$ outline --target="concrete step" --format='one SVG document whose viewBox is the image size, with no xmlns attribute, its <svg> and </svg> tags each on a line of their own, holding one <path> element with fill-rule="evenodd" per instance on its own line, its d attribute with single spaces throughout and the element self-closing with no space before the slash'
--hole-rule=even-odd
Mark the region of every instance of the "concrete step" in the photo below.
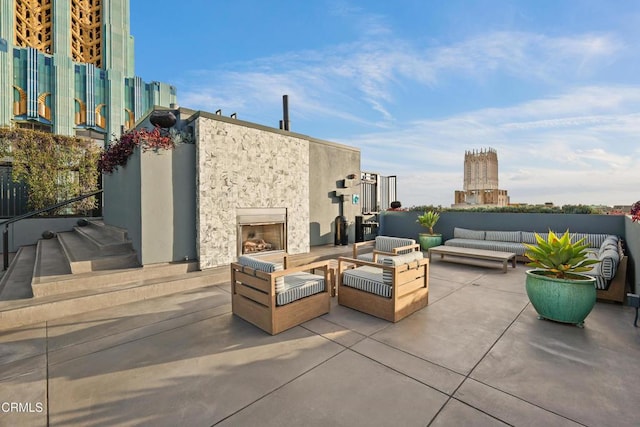
<svg viewBox="0 0 640 427">
<path fill-rule="evenodd" d="M 207 270 L 180 274 L 174 276 L 146 279 L 99 289 L 87 289 L 35 298 L 10 301 L 0 301 L 0 331 L 59 318 L 109 307 L 162 296 L 197 288 L 215 285 L 229 284 L 229 268 L 226 266 Z"/>
<path fill-rule="evenodd" d="M 109 255 L 120 254 L 124 252 L 133 250 L 132 243 L 127 237 L 126 231 L 118 228 L 106 225 L 101 222 L 90 221 L 87 226 L 78 226 L 74 227 L 74 231 L 79 234 L 88 241 L 91 242 L 101 255 Z"/>
<path fill-rule="evenodd" d="M 97 229 L 102 230 L 103 233 L 107 233 L 120 241 L 129 241 L 127 230 L 116 226 L 112 225 L 105 224 L 102 219 L 92 219 L 88 221 L 88 226 Z"/>
<path fill-rule="evenodd" d="M 4 301 L 28 298 L 32 298 L 33 296 L 31 281 L 34 269 L 36 258 L 36 246 L 23 246 L 17 252 L 15 257 L 0 281 L 0 301 Z"/>
<path fill-rule="evenodd" d="M 58 239 L 42 239 L 37 242 L 36 259 L 33 271 L 32 286 L 33 284 L 33 278 L 48 278 L 51 280 L 71 274 L 71 267 L 63 249 Z"/>
<path fill-rule="evenodd" d="M 94 241 L 87 239 L 84 235 L 74 231 L 58 233 L 57 237 L 69 262 L 72 274 L 103 270 L 109 270 L 130 268 L 139 266 L 136 253 L 131 247 L 124 247 L 112 250 L 110 254 L 102 254 L 99 248 Z"/>
<path fill-rule="evenodd" d="M 97 290 L 133 282 L 190 273 L 198 270 L 198 261 L 189 262 L 165 263 L 125 269 L 99 271 L 71 274 L 64 276 L 34 276 L 32 287 L 34 296 L 41 297 L 93 289 Z"/>
</svg>

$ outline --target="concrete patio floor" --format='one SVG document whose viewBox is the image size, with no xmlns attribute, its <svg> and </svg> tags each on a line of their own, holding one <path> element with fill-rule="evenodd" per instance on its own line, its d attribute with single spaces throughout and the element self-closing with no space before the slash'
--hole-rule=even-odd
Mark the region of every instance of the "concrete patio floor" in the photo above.
<svg viewBox="0 0 640 427">
<path fill-rule="evenodd" d="M 524 291 L 525 266 L 521 264 L 504 275 L 500 270 L 433 261 L 431 268 L 429 306 L 395 325 L 334 304 L 330 313 L 273 337 L 231 314 L 229 285 L 220 285 L 111 308 L 0 333 L 0 425 L 41 426 L 47 425 L 112 426 L 144 425 L 163 426 L 392 426 L 543 425 L 636 426 L 640 424 L 640 382 L 637 377 L 640 358 L 640 328 L 633 328 L 634 309 L 599 302 L 582 328 L 537 319 Z M 22 412 L 8 411 L 7 403 L 21 403 Z"/>
</svg>

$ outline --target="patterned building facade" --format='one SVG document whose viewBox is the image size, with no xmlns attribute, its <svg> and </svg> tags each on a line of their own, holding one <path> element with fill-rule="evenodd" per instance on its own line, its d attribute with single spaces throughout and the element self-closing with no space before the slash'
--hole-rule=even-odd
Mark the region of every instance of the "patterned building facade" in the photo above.
<svg viewBox="0 0 640 427">
<path fill-rule="evenodd" d="M 106 141 L 113 135 L 119 135 L 122 129 L 129 129 L 155 105 L 168 107 L 176 101 L 176 88 L 165 83 L 156 82 L 146 83 L 134 75 L 134 45 L 129 26 L 129 0 L 0 0 L 0 126 L 14 125 L 44 130 L 63 135 L 75 135 Z"/>
<path fill-rule="evenodd" d="M 455 201 L 454 206 L 475 205 L 490 205 L 505 206 L 509 204 L 509 198 L 507 190 L 500 190 L 498 186 L 498 161 L 497 152 L 494 148 L 465 151 L 464 166 L 464 191 L 455 191 Z"/>
</svg>

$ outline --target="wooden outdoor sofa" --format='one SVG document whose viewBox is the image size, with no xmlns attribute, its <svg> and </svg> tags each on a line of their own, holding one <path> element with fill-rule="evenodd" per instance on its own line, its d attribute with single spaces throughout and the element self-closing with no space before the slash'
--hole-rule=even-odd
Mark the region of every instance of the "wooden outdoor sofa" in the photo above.
<svg viewBox="0 0 640 427">
<path fill-rule="evenodd" d="M 281 263 L 271 262 L 248 256 L 241 256 L 236 263 L 231 264 L 232 313 L 270 334 L 274 335 L 329 312 L 330 306 L 330 270 L 328 261 L 320 261 L 296 267 L 288 268 Z"/>
<path fill-rule="evenodd" d="M 598 300 L 623 303 L 627 292 L 627 266 L 628 258 L 624 251 L 622 238 L 614 235 L 591 233 L 571 233 L 574 240 L 585 238 L 585 243 L 589 246 L 590 258 L 597 259 L 602 262 L 595 265 L 587 274 L 596 278 L 597 296 Z M 514 252 L 518 261 L 529 262 L 525 255 L 526 248 L 524 244 L 536 244 L 535 233 L 527 231 L 516 231 L 474 230 L 455 227 L 453 237 L 445 242 L 445 246 L 469 248 L 497 251 Z M 547 233 L 537 233 L 546 239 Z"/>
<path fill-rule="evenodd" d="M 429 263 L 428 259 L 424 258 L 422 252 L 413 252 L 386 258 L 382 264 L 353 258 L 340 257 L 338 261 L 338 304 L 393 322 L 396 322 L 424 307 L 428 304 L 428 289 Z"/>
</svg>

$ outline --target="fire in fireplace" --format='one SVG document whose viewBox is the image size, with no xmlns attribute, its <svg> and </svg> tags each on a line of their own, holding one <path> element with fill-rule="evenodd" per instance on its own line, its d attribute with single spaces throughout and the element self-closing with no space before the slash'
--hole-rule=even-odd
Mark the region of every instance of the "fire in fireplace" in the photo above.
<svg viewBox="0 0 640 427">
<path fill-rule="evenodd" d="M 238 209 L 237 221 L 238 225 L 238 255 L 247 254 L 254 254 L 267 252 L 286 251 L 286 209 L 282 208 L 263 208 L 261 209 Z"/>
</svg>

